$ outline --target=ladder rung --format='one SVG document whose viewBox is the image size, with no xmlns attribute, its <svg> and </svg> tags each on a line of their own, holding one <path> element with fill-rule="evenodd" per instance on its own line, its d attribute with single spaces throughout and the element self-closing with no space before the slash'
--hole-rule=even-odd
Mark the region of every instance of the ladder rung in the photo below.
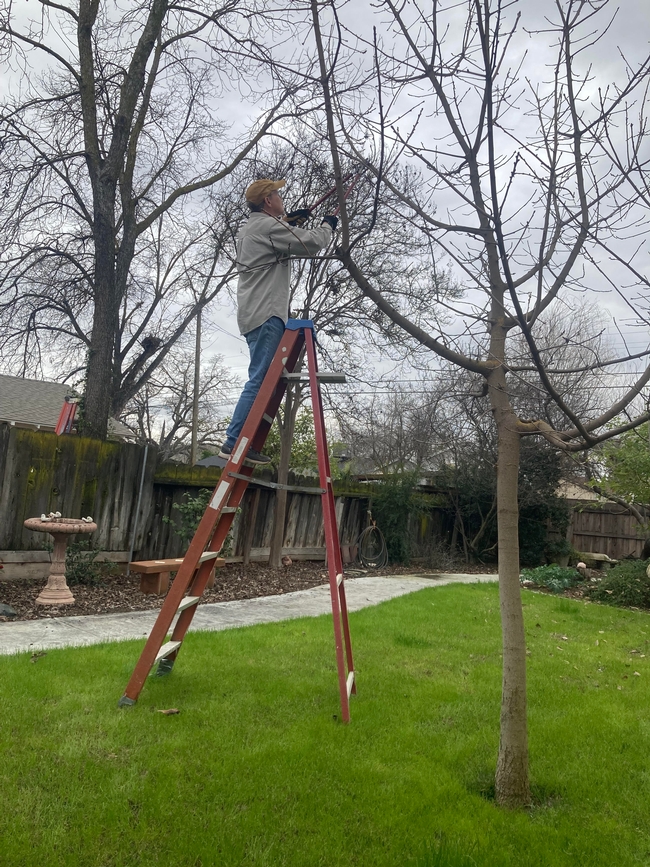
<svg viewBox="0 0 650 867">
<path fill-rule="evenodd" d="M 343 574 L 339 574 L 336 576 L 336 580 L 337 586 L 340 586 L 343 582 Z"/>
<path fill-rule="evenodd" d="M 226 506 L 222 508 L 221 513 L 224 514 L 229 514 L 236 513 L 238 507 Z"/>
<path fill-rule="evenodd" d="M 197 596 L 188 596 L 183 598 L 176 612 L 179 613 L 194 605 L 198 603 L 201 597 Z"/>
<path fill-rule="evenodd" d="M 317 380 L 322 383 L 347 383 L 346 374 L 329 371 L 316 372 Z M 309 383 L 309 374 L 305 372 L 293 373 L 284 372 L 281 377 L 282 380 L 290 382 L 300 382 Z"/>
<path fill-rule="evenodd" d="M 355 679 L 355 675 L 354 671 L 350 671 L 348 675 L 346 685 L 348 698 L 350 698 L 352 689 Z"/>
<path fill-rule="evenodd" d="M 267 422 L 268 424 L 272 424 L 273 422 L 273 418 L 267 414 L 265 414 L 267 413 L 263 414 L 263 420 Z"/>
<path fill-rule="evenodd" d="M 166 657 L 172 653 L 180 647 L 182 643 L 181 641 L 169 641 L 161 647 L 154 661 L 154 663 Z"/>
<path fill-rule="evenodd" d="M 209 551 L 202 553 L 199 559 L 199 565 L 210 560 L 215 559 L 219 556 L 219 552 L 214 552 Z"/>
</svg>

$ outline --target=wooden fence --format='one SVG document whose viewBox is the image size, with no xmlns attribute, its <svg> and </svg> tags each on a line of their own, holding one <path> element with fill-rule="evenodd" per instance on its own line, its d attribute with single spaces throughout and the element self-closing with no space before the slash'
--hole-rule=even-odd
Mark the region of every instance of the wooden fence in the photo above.
<svg viewBox="0 0 650 867">
<path fill-rule="evenodd" d="M 605 503 L 596 506 L 572 501 L 573 508 L 571 518 L 571 542 L 576 551 L 606 554 L 616 560 L 629 556 L 640 557 L 648 533 L 624 508 L 615 504 Z"/>
<path fill-rule="evenodd" d="M 175 484 L 169 477 L 168 468 L 163 467 L 157 479 L 164 475 L 165 481 L 157 480 L 154 484 L 153 504 L 141 536 L 141 546 L 137 552 L 137 557 L 145 559 L 161 557 L 160 551 L 165 551 L 164 556 L 175 557 L 184 553 L 186 545 L 176 531 L 178 524 L 178 510 L 173 507 L 182 503 L 186 494 L 195 497 L 201 488 L 214 488 L 220 475 L 210 467 L 214 479 L 198 478 L 198 468 L 194 468 L 194 478 L 187 480 L 188 467 L 178 468 L 180 477 Z M 251 562 L 264 562 L 268 560 L 274 521 L 275 491 L 264 485 L 264 478 L 257 482 L 253 479 L 245 492 L 240 509 L 234 520 L 229 559 L 235 562 L 241 561 L 247 549 Z M 316 488 L 314 493 L 288 493 L 283 552 L 294 559 L 325 559 L 325 545 L 320 494 Z M 354 544 L 365 524 L 368 498 L 361 494 L 344 492 L 335 498 L 340 540 L 343 547 Z"/>
<path fill-rule="evenodd" d="M 183 503 L 186 495 L 195 496 L 201 488 L 213 489 L 220 478 L 220 469 L 166 464 L 158 466 L 156 450 L 133 444 L 97 441 L 80 437 L 26 430 L 0 423 L 0 559 L 6 563 L 35 562 L 47 546 L 46 536 L 25 530 L 24 519 L 53 511 L 72 516 L 93 516 L 99 527 L 92 540 L 115 560 L 126 560 L 133 544 L 134 556 L 143 559 L 180 556 L 186 546 L 178 535 L 179 511 L 173 507 Z M 622 508 L 612 504 L 594 505 L 572 502 L 572 545 L 579 551 L 605 553 L 615 559 L 640 554 L 647 534 Z M 252 480 L 233 527 L 232 558 L 240 560 L 248 549 L 252 561 L 265 561 L 269 556 L 275 501 L 274 491 Z M 289 493 L 283 550 L 294 559 L 323 559 L 325 549 L 320 497 L 315 493 Z M 337 490 L 337 509 L 342 546 L 353 545 L 366 523 L 368 495 L 360 485 L 356 491 Z M 415 554 L 425 554 L 437 545 L 448 543 L 450 530 L 444 510 L 435 510 L 427 517 L 410 521 Z M 143 483 L 139 511 L 137 507 L 141 479 Z M 9 578 L 10 570 L 0 574 Z"/>
<path fill-rule="evenodd" d="M 166 464 L 156 466 L 157 450 L 133 444 L 99 441 L 79 437 L 19 429 L 0 423 L 0 560 L 7 564 L 37 563 L 47 559 L 47 536 L 24 529 L 24 519 L 53 511 L 76 517 L 91 515 L 98 525 L 92 541 L 113 559 L 125 562 L 133 545 L 135 557 L 143 559 L 181 556 L 187 546 L 178 534 L 179 511 L 176 507 L 203 488 L 214 489 L 220 477 L 220 469 Z M 232 557 L 241 561 L 247 548 L 253 561 L 268 560 L 275 502 L 275 491 L 253 480 L 246 492 L 233 527 Z M 316 490 L 312 493 L 289 493 L 283 551 L 295 559 L 323 559 L 325 555 L 321 500 Z M 359 493 L 341 491 L 336 498 L 341 544 L 354 544 L 366 521 L 367 497 Z M 6 568 L 0 577 L 10 578 L 14 570 Z M 316 478 L 300 484 L 317 486 Z M 140 508 L 136 509 L 142 481 Z"/>
<path fill-rule="evenodd" d="M 53 511 L 76 517 L 92 515 L 98 526 L 93 540 L 103 551 L 129 551 L 145 449 L 138 445 L 103 441 L 68 435 L 58 437 L 54 434 L 16 428 L 0 423 L 0 550 L 29 550 L 42 549 L 46 540 L 43 534 L 34 533 L 24 528 L 24 519 Z M 151 508 L 156 459 L 155 451 L 149 449 L 140 511 L 145 515 Z"/>
</svg>

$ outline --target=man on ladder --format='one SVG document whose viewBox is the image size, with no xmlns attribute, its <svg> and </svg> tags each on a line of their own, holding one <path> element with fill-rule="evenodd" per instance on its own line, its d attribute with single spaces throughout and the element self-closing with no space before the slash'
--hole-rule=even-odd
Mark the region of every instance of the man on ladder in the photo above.
<svg viewBox="0 0 650 867">
<path fill-rule="evenodd" d="M 283 335 L 289 312 L 290 284 L 290 257 L 312 257 L 330 243 L 337 225 L 337 216 L 324 216 L 319 228 L 311 230 L 300 228 L 311 215 L 311 208 L 301 209 L 285 214 L 283 199 L 278 191 L 285 186 L 285 180 L 260 179 L 251 184 L 246 191 L 246 200 L 251 212 L 249 219 L 237 236 L 237 265 L 239 276 L 237 292 L 238 306 L 238 327 L 248 343 L 250 358 L 248 379 L 237 404 L 223 444 L 219 456 L 228 460 Z M 271 460 L 251 447 L 245 456 L 248 463 L 265 464 Z"/>
<path fill-rule="evenodd" d="M 289 260 L 291 256 L 313 255 L 329 242 L 336 227 L 336 217 L 324 217 L 327 227 L 309 231 L 290 225 L 306 219 L 314 208 L 289 213 L 286 223 L 280 219 L 285 209 L 277 191 L 286 182 L 263 180 L 249 186 L 246 196 L 254 209 L 248 224 L 238 236 L 239 294 L 239 322 L 251 350 L 250 379 L 240 399 L 221 454 L 228 459 L 225 468 L 195 532 L 119 704 L 120 708 L 134 705 L 152 668 L 157 665 L 157 674 L 170 673 L 204 591 L 213 566 L 231 526 L 253 472 L 253 465 L 268 462 L 260 453 L 289 382 L 308 381 L 310 385 L 333 618 L 342 722 L 350 720 L 349 699 L 356 689 L 343 570 L 320 386 L 320 382 L 345 382 L 345 375 L 319 372 L 313 324 L 310 320 L 287 320 L 289 296 Z M 294 372 L 303 349 L 306 353 L 307 372 Z"/>
</svg>

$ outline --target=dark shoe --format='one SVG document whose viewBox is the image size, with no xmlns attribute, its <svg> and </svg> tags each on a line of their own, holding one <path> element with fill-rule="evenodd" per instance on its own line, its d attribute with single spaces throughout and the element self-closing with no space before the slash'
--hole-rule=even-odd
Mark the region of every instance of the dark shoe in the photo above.
<svg viewBox="0 0 650 867">
<path fill-rule="evenodd" d="M 251 448 L 250 448 L 245 458 L 245 462 L 254 464 L 259 465 L 265 465 L 271 463 L 271 458 Z"/>
<path fill-rule="evenodd" d="M 218 456 L 225 459 L 229 459 L 231 455 L 232 451 L 232 447 L 224 443 L 221 447 Z"/>
<path fill-rule="evenodd" d="M 254 449 L 250 448 L 245 458 L 246 462 L 258 465 L 262 465 L 270 463 L 271 459 L 267 456 L 260 453 Z M 225 443 L 220 447 L 219 457 L 226 459 L 230 459 L 232 452 L 232 447 Z"/>
</svg>

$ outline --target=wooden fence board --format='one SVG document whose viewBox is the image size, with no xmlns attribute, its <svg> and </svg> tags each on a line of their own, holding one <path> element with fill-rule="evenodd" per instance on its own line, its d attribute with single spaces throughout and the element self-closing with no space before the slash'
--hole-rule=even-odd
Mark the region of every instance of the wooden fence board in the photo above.
<svg viewBox="0 0 650 867">
<path fill-rule="evenodd" d="M 603 553 L 614 559 L 621 559 L 631 556 L 637 557 L 641 555 L 648 531 L 641 527 L 633 516 L 626 512 L 624 508 L 613 504 L 604 504 L 596 506 L 587 506 L 575 503 L 571 516 L 571 543 L 576 550 L 587 553 Z"/>
</svg>

